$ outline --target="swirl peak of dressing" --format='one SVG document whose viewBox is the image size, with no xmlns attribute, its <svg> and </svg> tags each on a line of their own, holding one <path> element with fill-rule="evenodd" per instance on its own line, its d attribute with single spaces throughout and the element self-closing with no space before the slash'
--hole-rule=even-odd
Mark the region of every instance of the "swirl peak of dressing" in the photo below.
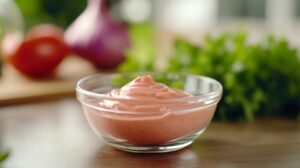
<svg viewBox="0 0 300 168">
<path fill-rule="evenodd" d="M 153 79 L 151 75 L 147 75 L 143 76 L 140 76 L 135 79 L 122 87 L 122 88 L 118 89 L 114 89 L 110 92 L 107 94 L 112 97 L 127 98 L 133 98 L 152 99 L 172 99 L 184 97 L 189 96 L 189 94 L 188 93 L 184 91 L 171 88 L 161 83 L 156 83 Z"/>
<path fill-rule="evenodd" d="M 167 100 L 187 97 L 192 96 L 186 92 L 182 90 L 174 89 L 169 87 L 164 84 L 155 82 L 150 74 L 144 76 L 140 76 L 120 88 L 114 89 L 107 93 L 107 95 L 113 98 L 121 98 L 122 99 L 111 100 L 103 100 L 99 102 L 100 107 L 107 109 L 117 110 L 122 111 L 149 112 L 164 112 L 180 108 L 183 108 L 187 106 L 187 104 L 179 102 L 166 103 L 162 103 L 161 100 Z M 127 98 L 123 100 L 122 98 Z"/>
</svg>

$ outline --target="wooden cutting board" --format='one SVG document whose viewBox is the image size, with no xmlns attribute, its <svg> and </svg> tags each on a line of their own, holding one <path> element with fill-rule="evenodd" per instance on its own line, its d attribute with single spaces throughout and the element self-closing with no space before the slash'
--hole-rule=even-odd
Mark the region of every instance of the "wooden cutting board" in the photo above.
<svg viewBox="0 0 300 168">
<path fill-rule="evenodd" d="M 18 72 L 10 65 L 5 65 L 3 68 L 3 72 L 0 78 L 0 106 L 5 105 L 36 101 L 44 100 L 53 99 L 59 98 L 67 96 L 75 96 L 75 90 L 74 90 L 76 83 L 79 79 L 83 77 L 97 72 L 91 64 L 80 58 L 74 57 L 69 57 L 61 63 L 57 70 L 56 75 L 50 79 L 36 80 L 30 79 L 24 76 Z"/>
</svg>

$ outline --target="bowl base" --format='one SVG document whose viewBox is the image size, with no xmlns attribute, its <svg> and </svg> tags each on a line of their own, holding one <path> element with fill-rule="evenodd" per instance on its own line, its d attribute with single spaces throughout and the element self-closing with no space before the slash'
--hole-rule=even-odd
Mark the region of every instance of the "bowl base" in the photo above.
<svg viewBox="0 0 300 168">
<path fill-rule="evenodd" d="M 205 128 L 202 129 L 188 136 L 176 139 L 163 144 L 157 145 L 141 145 L 133 144 L 125 142 L 121 142 L 117 140 L 110 138 L 103 138 L 105 142 L 109 144 L 113 147 L 123 151 L 134 153 L 164 153 L 176 151 L 184 148 L 188 146 L 193 143 L 193 142 L 198 136 L 204 132 Z"/>
<path fill-rule="evenodd" d="M 175 144 L 169 145 L 157 145 L 141 146 L 126 144 L 122 143 L 122 144 L 107 142 L 108 143 L 113 147 L 123 151 L 134 153 L 165 153 L 179 150 L 191 144 L 194 141 L 187 141 L 189 142 Z"/>
</svg>

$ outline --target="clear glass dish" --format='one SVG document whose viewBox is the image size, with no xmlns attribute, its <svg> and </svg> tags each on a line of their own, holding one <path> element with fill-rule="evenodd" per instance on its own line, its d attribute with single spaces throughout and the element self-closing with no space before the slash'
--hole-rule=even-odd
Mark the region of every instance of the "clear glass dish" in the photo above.
<svg viewBox="0 0 300 168">
<path fill-rule="evenodd" d="M 217 81 L 208 77 L 184 74 L 168 73 L 116 73 L 112 74 L 99 74 L 86 77 L 78 81 L 76 88 L 77 98 L 81 102 L 84 114 L 90 126 L 97 135 L 101 137 L 106 142 L 112 146 L 121 150 L 138 153 L 159 153 L 175 151 L 184 148 L 193 142 L 207 127 L 210 123 L 212 119 L 218 103 L 221 98 L 223 89 L 221 84 Z M 98 105 L 100 101 L 108 101 L 121 102 L 126 101 L 127 103 L 136 104 L 141 103 L 139 99 L 116 98 L 105 95 L 114 88 L 119 88 L 137 77 L 146 74 L 150 74 L 156 82 L 163 83 L 170 87 L 183 90 L 189 93 L 191 96 L 182 98 L 166 100 L 162 100 L 158 102 L 147 102 L 147 105 L 152 105 L 185 104 L 172 111 L 164 112 L 152 111 L 148 112 L 128 111 L 124 111 L 109 109 L 105 109 Z"/>
</svg>

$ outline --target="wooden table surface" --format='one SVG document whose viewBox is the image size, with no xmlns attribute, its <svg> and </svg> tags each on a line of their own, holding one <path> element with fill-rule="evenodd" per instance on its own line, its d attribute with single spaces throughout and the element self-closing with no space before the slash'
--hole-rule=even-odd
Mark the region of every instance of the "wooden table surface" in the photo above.
<svg viewBox="0 0 300 168">
<path fill-rule="evenodd" d="M 233 123 L 225 123 L 213 122 L 202 136 L 190 146 L 182 150 L 176 152 L 163 154 L 132 154 L 116 150 L 105 144 L 93 134 L 83 116 L 79 103 L 74 99 L 61 99 L 55 101 L 21 105 L 0 107 L 0 144 L 2 148 L 9 149 L 11 153 L 9 158 L 4 162 L 3 166 L 9 168 L 99 168 L 114 167 L 119 168 L 126 167 L 130 168 L 157 167 L 170 167 L 174 168 L 181 167 L 229 168 L 238 168 L 242 167 L 249 168 L 300 168 L 300 122 L 290 121 L 282 119 L 261 119 L 251 124 Z"/>
</svg>

